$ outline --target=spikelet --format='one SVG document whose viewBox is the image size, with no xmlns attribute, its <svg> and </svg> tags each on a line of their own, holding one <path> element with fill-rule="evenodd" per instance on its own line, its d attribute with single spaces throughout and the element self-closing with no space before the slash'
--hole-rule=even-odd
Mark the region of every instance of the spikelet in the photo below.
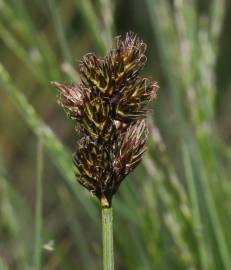
<svg viewBox="0 0 231 270">
<path fill-rule="evenodd" d="M 79 183 L 99 198 L 103 207 L 110 207 L 112 198 L 123 180 L 140 162 L 145 149 L 145 143 L 147 135 L 146 118 L 149 103 L 155 99 L 158 86 L 156 82 L 151 82 L 147 79 L 139 77 L 139 74 L 145 64 L 146 60 L 145 51 L 147 46 L 134 33 L 129 32 L 123 40 L 120 36 L 116 41 L 116 47 L 110 51 L 106 57 L 101 59 L 90 53 L 84 56 L 80 64 L 81 83 L 78 85 L 70 85 L 54 82 L 53 85 L 59 90 L 60 94 L 58 102 L 65 110 L 69 116 L 78 122 L 78 131 L 80 138 L 74 156 L 74 163 L 78 170 L 76 174 Z"/>
</svg>

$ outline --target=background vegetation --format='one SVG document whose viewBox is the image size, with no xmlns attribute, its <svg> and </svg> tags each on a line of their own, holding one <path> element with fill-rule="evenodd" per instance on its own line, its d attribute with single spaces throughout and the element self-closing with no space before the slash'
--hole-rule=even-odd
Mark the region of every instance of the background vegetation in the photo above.
<svg viewBox="0 0 231 270">
<path fill-rule="evenodd" d="M 148 64 L 143 73 L 154 78 L 160 85 L 159 97 L 149 118 L 150 137 L 148 150 L 142 164 L 123 184 L 114 200 L 116 269 L 150 270 L 154 269 L 231 270 L 231 176 L 230 166 L 231 156 L 230 139 L 231 131 L 230 112 L 231 82 L 230 78 L 231 6 L 229 1 L 219 0 L 173 0 L 128 0 L 124 1 L 94 0 L 32 0 L 0 0 L 0 211 L 0 269 L 37 269 L 51 270 L 56 269 L 101 269 L 101 243 L 100 208 L 97 201 L 75 181 L 71 155 L 75 146 L 75 135 L 72 122 L 64 118 L 62 110 L 56 104 L 56 91 L 50 86 L 49 81 L 79 81 L 78 62 L 84 53 L 93 52 L 103 56 L 113 42 L 113 37 L 133 29 L 148 45 Z"/>
</svg>

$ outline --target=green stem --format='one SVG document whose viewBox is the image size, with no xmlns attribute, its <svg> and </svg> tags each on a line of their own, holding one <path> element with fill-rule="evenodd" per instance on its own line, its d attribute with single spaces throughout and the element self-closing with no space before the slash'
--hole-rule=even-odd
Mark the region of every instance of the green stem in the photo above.
<svg viewBox="0 0 231 270">
<path fill-rule="evenodd" d="M 37 177 L 36 182 L 36 200 L 35 221 L 35 233 L 34 254 L 34 266 L 36 270 L 40 270 L 41 268 L 41 254 L 42 234 L 42 200 L 43 196 L 42 183 L 43 161 L 43 154 L 42 137 L 38 135 L 37 152 L 37 166 L 36 173 Z"/>
<path fill-rule="evenodd" d="M 102 229 L 103 249 L 103 270 L 114 270 L 114 260 L 113 241 L 113 213 L 112 208 L 102 208 Z"/>
</svg>

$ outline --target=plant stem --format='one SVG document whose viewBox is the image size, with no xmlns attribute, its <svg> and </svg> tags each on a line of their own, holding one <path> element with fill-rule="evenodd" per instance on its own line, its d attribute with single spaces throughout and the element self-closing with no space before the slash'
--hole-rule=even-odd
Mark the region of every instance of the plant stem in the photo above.
<svg viewBox="0 0 231 270">
<path fill-rule="evenodd" d="M 103 270 L 114 270 L 114 260 L 113 241 L 113 212 L 111 207 L 109 208 L 102 208 L 102 229 L 103 249 Z"/>
<path fill-rule="evenodd" d="M 34 254 L 34 266 L 36 270 L 40 270 L 41 268 L 41 254 L 42 234 L 42 203 L 43 195 L 42 182 L 43 162 L 43 154 L 42 137 L 38 135 L 37 152 L 37 170 L 36 175 L 37 173 L 36 186 L 36 200 L 35 221 L 35 233 Z"/>
</svg>

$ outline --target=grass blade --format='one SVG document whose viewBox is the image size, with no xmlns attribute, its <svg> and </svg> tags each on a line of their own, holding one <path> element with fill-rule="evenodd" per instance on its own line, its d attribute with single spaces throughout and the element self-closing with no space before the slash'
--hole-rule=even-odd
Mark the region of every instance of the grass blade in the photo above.
<svg viewBox="0 0 231 270">
<path fill-rule="evenodd" d="M 38 136 L 37 149 L 37 159 L 36 180 L 36 200 L 35 221 L 35 233 L 34 254 L 34 264 L 35 270 L 40 270 L 41 268 L 42 256 L 41 258 L 42 237 L 42 221 L 43 193 L 43 179 L 42 181 L 43 173 L 43 147 L 42 138 Z"/>
</svg>

